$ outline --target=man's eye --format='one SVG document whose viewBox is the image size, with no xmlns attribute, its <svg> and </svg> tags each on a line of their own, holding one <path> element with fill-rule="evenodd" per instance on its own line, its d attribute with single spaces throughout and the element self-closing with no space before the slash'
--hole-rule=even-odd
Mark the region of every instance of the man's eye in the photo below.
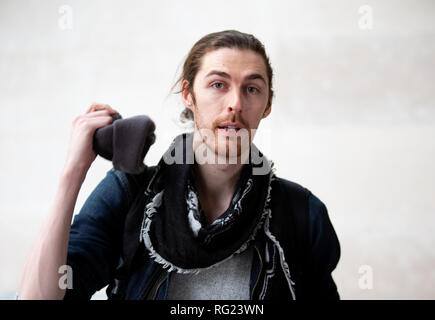
<svg viewBox="0 0 435 320">
<path fill-rule="evenodd" d="M 224 88 L 223 87 L 223 83 L 222 83 L 217 82 L 213 84 L 211 85 L 218 89 Z M 216 85 L 219 85 L 219 87 L 216 87 Z"/>
<path fill-rule="evenodd" d="M 248 92 L 252 93 L 256 93 L 260 91 L 255 87 L 248 87 Z"/>
</svg>

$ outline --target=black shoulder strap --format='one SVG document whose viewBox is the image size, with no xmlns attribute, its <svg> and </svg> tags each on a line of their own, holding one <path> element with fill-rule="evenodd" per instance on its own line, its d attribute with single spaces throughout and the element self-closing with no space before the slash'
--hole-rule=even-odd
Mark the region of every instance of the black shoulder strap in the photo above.
<svg viewBox="0 0 435 320">
<path fill-rule="evenodd" d="M 139 250 L 141 243 L 139 242 L 140 228 L 143 218 L 144 211 L 139 209 L 144 207 L 149 198 L 145 192 L 150 181 L 157 169 L 157 166 L 152 166 L 150 167 L 146 167 L 144 173 L 140 175 L 135 175 L 125 174 L 128 180 L 127 187 L 127 191 L 129 195 L 129 205 L 124 224 L 124 228 L 122 238 L 122 250 L 120 260 L 115 272 L 115 277 L 113 281 L 106 290 L 107 295 L 109 299 L 124 299 L 125 291 L 129 275 L 132 269 L 135 258 L 139 254 Z"/>
<path fill-rule="evenodd" d="M 272 218 L 270 224 L 270 230 L 272 234 L 276 236 L 284 252 L 288 266 L 289 266 L 292 279 L 295 283 L 296 297 L 299 280 L 301 279 L 304 268 L 308 246 L 308 227 L 309 211 L 308 200 L 310 191 L 298 184 L 281 178 L 277 178 L 277 182 L 272 189 L 274 191 L 272 195 Z"/>
<path fill-rule="evenodd" d="M 145 204 L 149 201 L 149 197 L 145 192 L 151 179 L 156 171 L 157 166 L 147 168 L 147 172 L 145 178 L 141 181 L 141 185 L 137 192 L 126 216 L 124 228 L 122 254 L 129 273 L 140 244 L 139 240 L 140 234 L 140 228 L 143 218 Z"/>
</svg>

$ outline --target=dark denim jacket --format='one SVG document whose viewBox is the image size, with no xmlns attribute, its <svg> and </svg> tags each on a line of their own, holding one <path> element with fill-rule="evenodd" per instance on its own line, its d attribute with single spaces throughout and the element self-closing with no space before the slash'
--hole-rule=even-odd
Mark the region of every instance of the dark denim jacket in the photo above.
<svg viewBox="0 0 435 320">
<path fill-rule="evenodd" d="M 115 271 L 119 264 L 121 255 L 124 224 L 125 217 L 139 187 L 132 176 L 120 171 L 111 169 L 88 197 L 80 211 L 74 218 L 70 233 L 68 248 L 67 264 L 73 268 L 73 288 L 66 291 L 65 299 L 90 299 L 95 292 L 112 283 L 115 276 Z M 330 221 L 325 205 L 315 196 L 310 193 L 309 202 L 309 237 L 312 259 L 316 264 L 316 270 L 321 270 L 322 274 L 316 276 L 316 285 L 311 289 L 315 298 L 315 292 L 322 292 L 318 297 L 329 299 L 339 299 L 337 288 L 331 275 L 340 258 L 340 247 L 338 239 Z M 135 269 L 127 284 L 125 299 L 133 300 L 138 299 L 166 299 L 171 274 L 165 271 L 150 258 L 144 257 L 144 263 Z M 263 267 L 262 254 L 263 247 L 254 241 L 254 255 L 252 263 L 250 283 L 250 298 L 258 284 L 259 276 Z"/>
</svg>

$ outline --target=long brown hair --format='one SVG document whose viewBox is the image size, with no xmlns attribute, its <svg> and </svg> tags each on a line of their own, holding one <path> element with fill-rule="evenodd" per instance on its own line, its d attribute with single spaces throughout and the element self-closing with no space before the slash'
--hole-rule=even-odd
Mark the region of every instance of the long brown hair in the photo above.
<svg viewBox="0 0 435 320">
<path fill-rule="evenodd" d="M 234 30 L 224 30 L 226 31 L 217 32 L 206 35 L 196 42 L 189 52 L 189 53 L 184 63 L 182 73 L 170 90 L 173 91 L 176 86 L 186 80 L 188 81 L 188 85 L 183 89 L 189 91 L 192 95 L 193 102 L 196 104 L 193 88 L 194 79 L 201 66 L 201 59 L 208 52 L 222 48 L 236 48 L 242 50 L 251 50 L 261 55 L 265 62 L 268 79 L 269 89 L 269 95 L 267 107 L 269 107 L 274 93 L 272 87 L 273 71 L 268 57 L 265 51 L 264 45 L 254 36 L 250 34 L 244 33 Z M 180 116 L 181 122 L 186 122 L 193 119 L 193 114 L 191 110 L 185 107 Z M 174 94 L 182 93 L 181 89 Z"/>
</svg>

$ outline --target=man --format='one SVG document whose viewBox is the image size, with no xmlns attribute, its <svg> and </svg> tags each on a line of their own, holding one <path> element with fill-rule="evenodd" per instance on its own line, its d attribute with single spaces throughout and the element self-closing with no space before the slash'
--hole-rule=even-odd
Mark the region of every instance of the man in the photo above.
<svg viewBox="0 0 435 320">
<path fill-rule="evenodd" d="M 66 262 L 74 272 L 73 287 L 57 294 L 65 299 L 90 298 L 94 292 L 110 284 L 107 292 L 110 299 L 337 299 L 339 295 L 331 274 L 339 260 L 340 252 L 339 243 L 323 203 L 307 189 L 275 176 L 272 163 L 251 143 L 261 120 L 271 113 L 273 92 L 272 85 L 272 69 L 263 46 L 254 36 L 231 30 L 206 35 L 193 46 L 185 62 L 182 75 L 176 84 L 181 83 L 182 100 L 186 108 L 183 114 L 184 120 L 194 120 L 194 131 L 177 137 L 156 166 L 147 167 L 143 174 L 135 175 L 112 169 L 89 197 L 71 227 Z M 101 106 L 110 113 L 112 108 Z"/>
</svg>

